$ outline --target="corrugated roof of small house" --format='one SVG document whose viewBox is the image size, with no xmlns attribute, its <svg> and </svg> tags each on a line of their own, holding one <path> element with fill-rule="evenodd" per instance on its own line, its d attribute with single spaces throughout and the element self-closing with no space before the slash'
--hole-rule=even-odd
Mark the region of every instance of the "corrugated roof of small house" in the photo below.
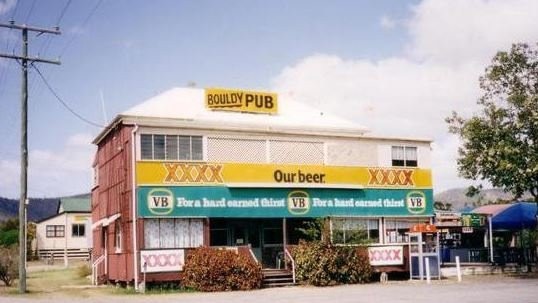
<svg viewBox="0 0 538 303">
<path fill-rule="evenodd" d="M 56 213 L 69 212 L 91 212 L 91 203 L 89 195 L 88 197 L 80 198 L 61 198 L 60 201 L 58 208 L 58 212 Z"/>
</svg>

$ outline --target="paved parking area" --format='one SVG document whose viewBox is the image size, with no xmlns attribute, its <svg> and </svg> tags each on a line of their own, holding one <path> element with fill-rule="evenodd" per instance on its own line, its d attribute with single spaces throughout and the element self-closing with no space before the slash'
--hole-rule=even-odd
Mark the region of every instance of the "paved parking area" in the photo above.
<svg viewBox="0 0 538 303">
<path fill-rule="evenodd" d="M 429 285 L 424 282 L 416 281 L 398 281 L 385 284 L 374 283 L 363 285 L 352 285 L 320 288 L 314 287 L 297 287 L 266 289 L 244 292 L 206 293 L 186 293 L 155 295 L 105 295 L 97 293 L 93 294 L 89 293 L 82 296 L 68 296 L 57 294 L 49 294 L 45 296 L 18 296 L 0 297 L 0 302 L 18 303 L 23 302 L 64 302 L 68 301 L 72 303 L 81 302 L 147 302 L 151 301 L 166 302 L 198 303 L 213 302 L 285 303 L 298 302 L 319 303 L 334 302 L 342 303 L 353 302 L 411 302 L 415 303 L 426 302 L 453 302 L 462 303 L 466 302 L 493 303 L 525 302 L 532 303 L 538 302 L 538 276 L 528 277 L 476 276 L 474 277 L 464 277 L 464 281 L 460 283 L 454 280 L 433 281 Z"/>
</svg>

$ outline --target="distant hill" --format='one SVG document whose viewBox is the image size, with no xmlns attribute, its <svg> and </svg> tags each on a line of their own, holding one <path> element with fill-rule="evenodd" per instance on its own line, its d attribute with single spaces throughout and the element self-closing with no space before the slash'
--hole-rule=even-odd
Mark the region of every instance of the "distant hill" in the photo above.
<svg viewBox="0 0 538 303">
<path fill-rule="evenodd" d="M 64 197 L 58 197 L 56 198 L 30 198 L 28 208 L 28 221 L 36 222 L 54 215 L 57 211 L 59 199 Z M 19 199 L 11 199 L 0 197 L 0 221 L 4 221 L 10 218 L 18 218 Z M 80 194 L 82 195 L 70 196 L 71 197 L 82 197 L 89 196 L 89 194 Z"/>
<path fill-rule="evenodd" d="M 500 189 L 484 189 L 477 195 L 473 197 L 467 197 L 465 194 L 468 188 L 454 188 L 438 193 L 436 193 L 434 197 L 435 201 L 452 204 L 453 210 L 460 211 L 466 208 L 473 208 L 478 206 L 492 203 L 496 203 L 500 201 L 514 201 L 514 194 L 507 193 Z M 525 195 L 522 200 L 532 201 L 532 197 L 529 195 Z"/>
</svg>

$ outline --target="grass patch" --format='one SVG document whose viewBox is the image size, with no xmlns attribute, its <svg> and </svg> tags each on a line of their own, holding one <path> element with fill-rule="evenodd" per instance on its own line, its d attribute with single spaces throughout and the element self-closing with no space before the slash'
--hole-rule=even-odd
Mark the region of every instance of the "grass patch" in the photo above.
<svg viewBox="0 0 538 303">
<path fill-rule="evenodd" d="M 90 281 L 85 277 L 80 277 L 78 270 L 79 266 L 73 265 L 67 268 L 57 267 L 44 267 L 43 269 L 35 270 L 27 270 L 27 291 L 29 295 L 38 294 L 45 294 L 61 292 L 66 293 L 74 292 L 72 293 L 80 292 L 80 291 L 61 288 L 67 286 L 71 286 L 90 285 Z M 16 280 L 12 287 L 0 287 L 0 294 L 17 295 L 18 294 L 18 280 Z"/>
<path fill-rule="evenodd" d="M 27 284 L 30 292 L 56 292 L 62 289 L 62 286 L 85 285 L 89 285 L 90 281 L 84 277 L 80 277 L 78 273 L 76 268 L 68 268 L 66 269 L 50 270 L 46 271 L 32 272 L 28 275 Z"/>
<path fill-rule="evenodd" d="M 69 286 L 81 286 L 92 284 L 86 277 L 82 277 L 81 263 L 72 263 L 67 269 L 59 266 L 44 266 L 36 263 L 35 267 L 27 272 L 27 288 L 28 292 L 25 296 L 40 297 L 60 297 L 71 297 L 86 298 L 108 296 L 121 296 L 144 295 L 136 292 L 133 287 L 117 287 L 112 285 L 96 288 L 69 288 Z M 170 283 L 163 285 L 151 285 L 146 290 L 145 295 L 158 295 L 188 293 L 196 292 L 193 289 L 183 288 Z M 5 287 L 0 281 L 0 296 L 19 296 L 18 289 L 18 280 L 10 287 Z"/>
</svg>

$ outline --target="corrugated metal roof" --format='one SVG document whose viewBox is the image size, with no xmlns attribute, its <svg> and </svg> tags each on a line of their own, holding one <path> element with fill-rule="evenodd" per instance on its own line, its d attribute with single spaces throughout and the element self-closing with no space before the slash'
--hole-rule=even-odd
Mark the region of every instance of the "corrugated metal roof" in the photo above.
<svg viewBox="0 0 538 303">
<path fill-rule="evenodd" d="M 64 198 L 60 199 L 60 201 L 58 213 L 65 212 L 91 212 L 91 203 L 89 195 L 87 198 Z"/>
<path fill-rule="evenodd" d="M 369 131 L 366 127 L 331 114 L 323 112 L 311 106 L 298 102 L 289 94 L 278 94 L 278 113 L 273 115 L 210 110 L 205 107 L 205 100 L 204 89 L 196 88 L 173 88 L 158 95 L 118 115 L 111 123 L 111 128 L 121 120 L 142 125 L 152 126 L 154 122 L 162 122 L 167 124 L 180 123 L 182 127 L 211 128 L 228 129 L 240 129 L 246 131 L 262 131 L 266 132 L 293 131 L 319 132 L 325 134 L 341 135 L 352 134 L 356 136 L 360 136 Z M 98 143 L 106 134 L 106 129 L 93 142 Z M 326 100 L 330 102 L 334 100 Z"/>
<path fill-rule="evenodd" d="M 283 94 L 278 94 L 278 114 L 273 115 L 217 111 L 210 110 L 205 107 L 204 98 L 204 89 L 196 88 L 173 88 L 134 107 L 122 113 L 123 116 L 140 117 L 145 117 L 168 118 L 186 120 L 194 120 L 210 122 L 218 122 L 224 124 L 229 122 L 255 126 L 262 125 L 285 126 L 307 128 L 312 127 L 330 129 L 340 128 L 349 129 L 353 129 L 357 132 L 362 133 L 368 130 L 364 127 L 330 114 L 322 113 L 321 111 L 307 105 L 297 102 L 289 95 Z"/>
<path fill-rule="evenodd" d="M 481 206 L 472 210 L 472 213 L 483 214 L 491 215 L 494 216 L 512 206 L 512 204 L 490 204 L 492 205 L 487 205 Z"/>
</svg>

